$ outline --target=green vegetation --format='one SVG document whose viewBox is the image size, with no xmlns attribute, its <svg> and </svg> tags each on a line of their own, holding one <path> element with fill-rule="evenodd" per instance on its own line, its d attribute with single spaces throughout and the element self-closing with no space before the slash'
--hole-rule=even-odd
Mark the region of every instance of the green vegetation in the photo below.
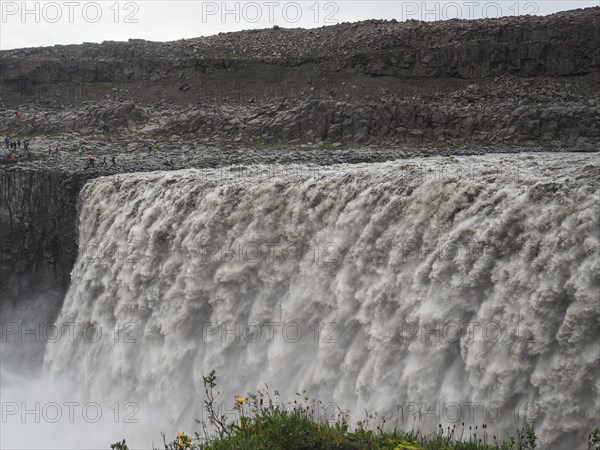
<svg viewBox="0 0 600 450">
<path fill-rule="evenodd" d="M 480 429 L 448 427 L 445 431 L 440 424 L 438 432 L 426 435 L 420 432 L 384 431 L 385 420 L 376 416 L 369 416 L 365 422 L 358 422 L 354 429 L 350 426 L 347 413 L 338 410 L 333 421 L 315 419 L 314 411 L 321 403 L 302 395 L 290 405 L 284 405 L 278 401 L 278 392 L 272 397 L 268 392 L 236 398 L 236 408 L 239 414 L 238 420 L 230 421 L 216 410 L 216 395 L 217 378 L 214 371 L 204 378 L 205 400 L 204 407 L 208 415 L 208 423 L 202 423 L 203 435 L 196 433 L 192 436 L 181 431 L 173 442 L 168 442 L 163 434 L 165 450 L 358 450 L 533 450 L 538 448 L 536 435 L 533 427 L 527 425 L 517 431 L 517 438 L 512 437 L 501 443 L 494 435 L 490 436 L 485 425 Z M 588 437 L 588 450 L 600 450 L 600 429 L 596 429 Z M 128 450 L 125 439 L 110 446 L 114 450 Z M 377 424 L 373 427 L 368 426 L 373 419 Z M 216 431 L 209 434 L 208 427 Z"/>
</svg>

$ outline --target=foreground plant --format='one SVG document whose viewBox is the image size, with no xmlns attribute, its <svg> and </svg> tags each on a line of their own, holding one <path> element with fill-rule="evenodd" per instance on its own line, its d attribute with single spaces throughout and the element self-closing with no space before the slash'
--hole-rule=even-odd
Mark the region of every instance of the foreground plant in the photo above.
<svg viewBox="0 0 600 450">
<path fill-rule="evenodd" d="M 127 445 L 126 444 L 126 440 L 124 439 L 123 441 L 112 444 L 110 448 L 113 450 L 129 450 Z"/>
<path fill-rule="evenodd" d="M 588 440 L 588 450 L 600 450 L 600 429 L 597 428 L 589 435 Z"/>
<path fill-rule="evenodd" d="M 489 437 L 486 425 L 466 428 L 448 427 L 445 431 L 441 424 L 436 433 L 424 434 L 420 431 L 403 432 L 398 430 L 384 431 L 385 420 L 376 415 L 368 415 L 364 421 L 358 422 L 354 428 L 350 427 L 349 414 L 338 408 L 325 418 L 314 414 L 318 411 L 323 411 L 323 405 L 320 401 L 311 399 L 304 393 L 298 395 L 298 399 L 290 403 L 282 403 L 276 390 L 273 396 L 268 391 L 236 397 L 235 403 L 239 418 L 230 421 L 216 409 L 216 401 L 219 395 L 216 375 L 214 371 L 203 378 L 206 397 L 204 408 L 208 415 L 208 423 L 201 422 L 203 434 L 195 433 L 193 437 L 182 432 L 169 444 L 163 435 L 164 450 L 353 450 L 537 450 L 537 438 L 534 428 L 528 424 L 517 430 L 517 438 L 512 437 L 500 443 L 496 436 Z M 600 450 L 600 428 L 589 434 L 588 450 Z M 110 446 L 115 450 L 128 450 L 124 440 Z"/>
</svg>

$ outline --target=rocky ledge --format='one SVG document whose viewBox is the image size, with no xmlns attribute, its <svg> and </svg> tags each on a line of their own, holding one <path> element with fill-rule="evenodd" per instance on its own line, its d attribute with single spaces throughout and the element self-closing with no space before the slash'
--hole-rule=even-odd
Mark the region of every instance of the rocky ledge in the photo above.
<svg viewBox="0 0 600 450">
<path fill-rule="evenodd" d="M 296 99 L 229 104 L 215 101 L 184 105 L 166 101 L 151 105 L 144 105 L 121 99 L 96 102 L 91 101 L 72 107 L 44 107 L 35 104 L 23 105 L 18 109 L 6 109 L 0 112 L 0 133 L 21 138 L 72 134 L 85 137 L 94 137 L 110 141 L 115 135 L 125 140 L 145 140 L 158 143 L 165 141 L 178 143 L 182 146 L 255 147 L 303 144 L 327 148 L 347 147 L 368 145 L 392 148 L 413 148 L 417 146 L 455 147 L 460 146 L 541 146 L 591 151 L 600 147 L 600 90 L 581 90 L 583 82 L 596 83 L 598 76 L 590 75 L 585 80 L 496 78 L 444 93 L 424 93 L 407 98 L 387 97 L 374 101 L 357 102 L 343 99 L 311 97 Z"/>
</svg>

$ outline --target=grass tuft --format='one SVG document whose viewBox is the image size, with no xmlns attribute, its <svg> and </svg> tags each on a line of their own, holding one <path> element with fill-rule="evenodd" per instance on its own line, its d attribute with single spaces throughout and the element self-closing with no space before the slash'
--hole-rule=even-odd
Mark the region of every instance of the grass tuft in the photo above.
<svg viewBox="0 0 600 450">
<path fill-rule="evenodd" d="M 220 415 L 216 407 L 216 400 L 219 394 L 215 392 L 217 385 L 217 376 L 213 371 L 203 378 L 206 397 L 204 407 L 208 415 L 208 422 L 201 422 L 202 434 L 196 432 L 193 436 L 180 432 L 173 442 L 168 442 L 163 433 L 164 450 L 459 450 L 534 450 L 538 448 L 537 439 L 534 428 L 526 424 L 523 428 L 517 430 L 517 437 L 511 437 L 501 443 L 494 435 L 490 436 L 486 426 L 465 429 L 465 425 L 443 428 L 441 423 L 436 433 L 424 434 L 420 431 L 405 432 L 400 430 L 384 431 L 385 419 L 369 414 L 366 419 L 351 427 L 348 413 L 338 409 L 334 414 L 329 414 L 326 420 L 315 415 L 315 411 L 322 411 L 322 403 L 300 393 L 296 401 L 286 404 L 281 402 L 277 390 L 273 396 L 268 391 L 236 398 L 237 420 L 229 420 L 225 415 Z M 600 428 L 588 435 L 588 450 L 600 450 Z M 110 446 L 114 450 L 129 450 L 124 440 Z"/>
</svg>

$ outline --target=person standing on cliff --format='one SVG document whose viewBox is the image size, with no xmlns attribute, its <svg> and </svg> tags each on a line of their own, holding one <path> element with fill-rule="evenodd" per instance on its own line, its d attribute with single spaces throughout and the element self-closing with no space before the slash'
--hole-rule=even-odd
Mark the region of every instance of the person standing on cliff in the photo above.
<svg viewBox="0 0 600 450">
<path fill-rule="evenodd" d="M 112 165 L 112 166 L 116 166 L 116 159 L 114 155 L 113 155 L 111 159 Z"/>
<path fill-rule="evenodd" d="M 7 135 L 4 140 L 5 145 L 8 150 L 8 147 L 9 149 L 10 139 Z"/>
</svg>

